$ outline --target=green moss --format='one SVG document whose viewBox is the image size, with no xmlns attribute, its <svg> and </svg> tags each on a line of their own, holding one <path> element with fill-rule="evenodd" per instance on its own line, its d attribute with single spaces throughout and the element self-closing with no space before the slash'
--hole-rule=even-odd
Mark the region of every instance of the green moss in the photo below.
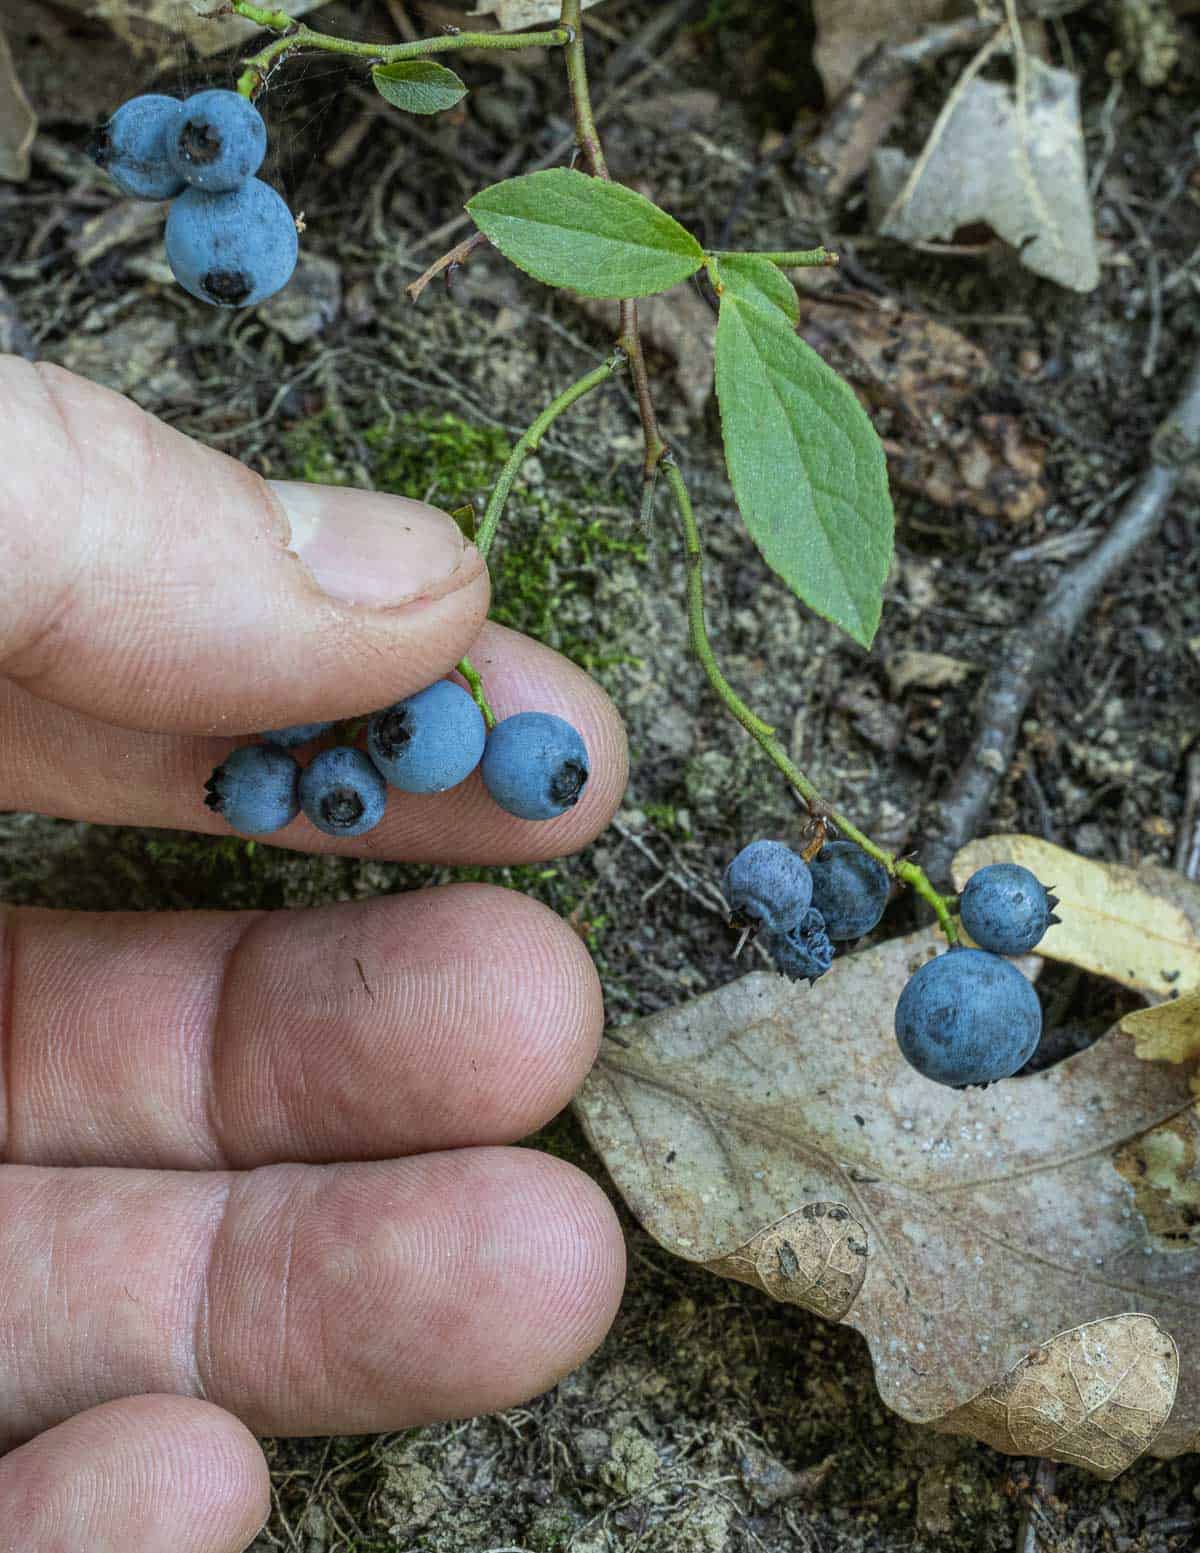
<svg viewBox="0 0 1200 1553">
<path fill-rule="evenodd" d="M 554 479 L 539 478 L 541 465 L 533 464 L 529 481 L 517 483 L 492 555 L 493 619 L 550 645 L 593 674 L 636 659 L 621 642 L 620 623 L 612 609 L 592 610 L 599 582 L 646 559 L 645 545 L 629 523 L 594 517 L 594 507 L 613 498 L 569 466 L 553 469 Z M 379 489 L 426 500 L 449 511 L 472 502 L 480 512 L 511 445 L 503 430 L 474 425 L 450 413 L 423 411 L 380 420 L 364 429 L 353 449 L 327 412 L 294 425 L 282 437 L 285 477 L 329 484 L 348 484 L 363 447 L 368 452 L 372 479 Z"/>
</svg>

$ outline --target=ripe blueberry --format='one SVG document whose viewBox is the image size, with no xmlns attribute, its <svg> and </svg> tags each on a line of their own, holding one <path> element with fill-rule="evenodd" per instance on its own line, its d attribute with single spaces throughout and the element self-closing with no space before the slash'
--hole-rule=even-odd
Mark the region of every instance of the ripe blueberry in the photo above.
<svg viewBox="0 0 1200 1553">
<path fill-rule="evenodd" d="M 1039 1044 L 1042 1028 L 1041 1007 L 1034 988 L 1011 962 L 981 950 L 957 947 L 920 966 L 902 990 L 895 1012 L 895 1029 L 903 1056 L 924 1077 L 955 1088 L 987 1084 L 1015 1073 L 1030 1059 Z"/>
<path fill-rule="evenodd" d="M 257 304 L 284 286 L 294 270 L 299 246 L 294 221 L 284 200 L 273 188 L 255 178 L 231 193 L 210 193 L 189 187 L 171 206 L 166 227 L 166 253 L 171 269 L 182 286 L 195 297 L 218 306 L 239 307 Z"/>
<path fill-rule="evenodd" d="M 264 732 L 260 737 L 282 749 L 296 748 L 311 742 L 335 726 L 334 722 L 307 723 Z"/>
<path fill-rule="evenodd" d="M 544 820 L 560 816 L 579 801 L 589 777 L 588 753 L 581 735 L 571 724 L 554 715 L 540 712 L 521 712 L 498 722 L 488 735 L 481 765 L 482 779 L 494 801 L 507 812 L 527 820 Z"/>
<path fill-rule="evenodd" d="M 745 846 L 726 868 L 722 882 L 722 890 L 737 925 L 763 927 L 784 932 L 798 924 L 813 899 L 813 881 L 809 867 L 799 855 L 779 841 L 759 840 Z"/>
<path fill-rule="evenodd" d="M 291 755 L 270 743 L 238 747 L 215 769 L 205 785 L 207 806 L 223 816 L 233 829 L 252 835 L 268 834 L 288 824 L 300 810 L 298 788 L 300 767 Z"/>
<path fill-rule="evenodd" d="M 386 784 L 366 755 L 353 747 L 340 746 L 318 753 L 301 774 L 299 786 L 300 805 L 307 818 L 321 831 L 332 836 L 356 837 L 372 829 L 382 820 L 386 804 Z"/>
<path fill-rule="evenodd" d="M 388 783 L 404 792 L 424 794 L 442 792 L 459 784 L 476 768 L 483 755 L 487 733 L 483 716 L 470 694 L 453 681 L 439 681 L 422 691 L 375 714 L 368 720 L 367 747 L 371 760 Z"/>
<path fill-rule="evenodd" d="M 835 841 L 825 844 L 810 866 L 813 886 L 812 903 L 822 913 L 830 939 L 841 942 L 857 939 L 873 929 L 881 919 L 890 893 L 890 879 L 886 868 L 852 841 Z"/>
<path fill-rule="evenodd" d="M 183 105 L 175 98 L 157 94 L 145 94 L 123 104 L 97 133 L 89 149 L 93 158 L 126 196 L 148 200 L 171 199 L 185 187 L 185 181 L 168 162 L 168 143 L 181 118 Z"/>
<path fill-rule="evenodd" d="M 1061 920 L 1052 912 L 1058 902 L 1027 868 L 1013 863 L 996 863 L 978 870 L 968 881 L 960 900 L 960 912 L 964 928 L 981 948 L 996 954 L 1015 956 L 1029 952 L 1041 940 L 1049 926 Z"/>
<path fill-rule="evenodd" d="M 171 168 L 182 182 L 211 193 L 231 192 L 247 182 L 260 169 L 267 147 L 267 129 L 259 111 L 238 92 L 213 88 L 192 95 L 179 107 L 179 121 L 166 146 Z"/>
<path fill-rule="evenodd" d="M 812 907 L 803 912 L 793 926 L 784 931 L 769 929 L 763 936 L 763 941 L 779 972 L 794 980 L 805 978 L 811 983 L 830 969 L 834 955 L 834 950 L 821 913 Z"/>
</svg>

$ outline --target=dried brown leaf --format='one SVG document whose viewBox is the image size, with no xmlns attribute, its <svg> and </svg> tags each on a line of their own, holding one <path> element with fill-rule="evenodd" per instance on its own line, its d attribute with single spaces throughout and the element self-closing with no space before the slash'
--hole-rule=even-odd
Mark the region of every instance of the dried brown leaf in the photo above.
<svg viewBox="0 0 1200 1553">
<path fill-rule="evenodd" d="M 1178 1383 L 1179 1355 L 1173 1339 L 1147 1314 L 1127 1313 L 1062 1332 L 1028 1355 L 1001 1380 L 939 1424 L 940 1431 L 977 1438 L 1008 1454 L 1045 1457 L 1083 1467 L 1101 1478 L 1113 1478 L 1151 1446 L 1172 1411 Z"/>
<path fill-rule="evenodd" d="M 1027 521 L 1045 506 L 1044 463 L 1047 449 L 1014 416 L 978 415 L 969 409 L 969 399 L 991 377 L 991 364 L 983 351 L 955 329 L 915 312 L 873 307 L 841 307 L 806 298 L 801 303 L 801 331 L 806 341 L 847 376 L 871 411 L 885 443 L 892 480 L 943 507 L 966 506 L 983 516 L 1019 523 Z"/>
<path fill-rule="evenodd" d="M 674 359 L 676 384 L 694 416 L 702 413 L 713 389 L 716 316 L 691 283 L 687 282 L 665 293 L 641 299 L 637 305 L 641 333 L 648 345 Z M 601 300 L 576 297 L 576 302 L 589 317 L 615 329 L 618 315 L 616 304 Z"/>
<path fill-rule="evenodd" d="M 1091 291 L 1100 279 L 1088 190 L 1077 80 L 1071 73 L 1028 58 L 1026 90 L 977 77 L 961 81 L 937 121 L 925 148 L 914 162 L 899 162 L 900 152 L 878 153 L 873 171 L 873 202 L 879 233 L 907 242 L 950 241 L 961 228 L 983 223 L 1016 250 L 1026 267 L 1076 291 Z"/>
<path fill-rule="evenodd" d="M 963 1094 L 928 1083 L 902 1062 L 891 1030 L 896 999 L 913 969 L 940 948 L 932 930 L 843 958 L 812 989 L 757 972 L 692 1002 L 622 1029 L 622 1045 L 608 1044 L 576 1103 L 585 1127 L 634 1212 L 659 1241 L 680 1256 L 857 1327 L 870 1344 L 882 1399 L 909 1419 L 947 1423 L 1009 1449 L 1038 1450 L 1111 1476 L 1148 1447 L 1164 1457 L 1200 1446 L 1200 1125 L 1184 1069 L 1141 1062 L 1119 1030 L 1052 1069 Z M 1132 933 L 1172 947 L 1176 965 L 1192 963 L 1200 889 L 1145 869 L 1105 899 L 1139 924 Z M 1068 910 L 1096 915 L 1088 877 L 1061 866 L 1050 882 L 1068 887 L 1057 957 L 1088 939 Z M 1163 995 L 1158 951 L 1122 964 L 1123 976 L 1150 996 Z M 1182 1364 L 1173 1408 L 1168 1335 L 1179 1345 Z M 1114 929 L 1120 961 L 1129 929 Z M 957 877 L 973 865 L 960 855 Z"/>
<path fill-rule="evenodd" d="M 880 45 L 896 46 L 916 38 L 928 27 L 962 8 L 953 0 L 857 0 L 850 6 L 843 0 L 814 0 L 813 11 L 816 33 L 813 58 L 829 100 L 837 97 L 853 82 L 859 66 Z"/>
<path fill-rule="evenodd" d="M 830 104 L 854 84 L 859 68 L 880 45 L 893 46 L 909 41 L 956 9 L 951 0 L 858 0 L 851 6 L 840 0 L 814 0 L 815 39 L 814 60 Z M 836 160 L 827 186 L 831 195 L 840 192 L 867 167 L 872 152 L 890 130 L 911 94 L 911 80 L 902 79 L 863 97 L 852 122 L 852 132 L 837 143 Z"/>
</svg>

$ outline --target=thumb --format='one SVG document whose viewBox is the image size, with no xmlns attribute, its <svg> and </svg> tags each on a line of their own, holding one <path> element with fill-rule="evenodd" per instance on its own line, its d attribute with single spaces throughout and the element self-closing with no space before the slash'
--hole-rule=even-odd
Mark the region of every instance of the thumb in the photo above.
<svg viewBox="0 0 1200 1553">
<path fill-rule="evenodd" d="M 264 480 L 228 456 L 196 444 L 116 394 L 49 365 L 0 356 L 0 392 L 10 453 L 0 466 L 0 673 L 37 695 L 119 725 L 172 732 L 235 733 L 361 713 L 413 692 L 447 672 L 467 651 L 486 617 L 490 587 L 482 559 L 447 515 L 419 501 L 383 494 Z"/>
</svg>

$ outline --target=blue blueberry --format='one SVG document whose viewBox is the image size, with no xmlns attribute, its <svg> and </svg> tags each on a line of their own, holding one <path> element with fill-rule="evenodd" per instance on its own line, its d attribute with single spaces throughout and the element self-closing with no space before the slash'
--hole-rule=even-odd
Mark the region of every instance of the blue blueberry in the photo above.
<svg viewBox="0 0 1200 1553">
<path fill-rule="evenodd" d="M 996 954 L 1015 956 L 1027 953 L 1039 943 L 1049 926 L 1060 921 L 1052 909 L 1059 903 L 1027 868 L 1013 863 L 996 863 L 980 869 L 968 880 L 959 904 L 963 925 L 970 937 L 983 949 Z"/>
<path fill-rule="evenodd" d="M 265 740 L 281 748 L 290 749 L 305 745 L 319 737 L 335 726 L 333 721 L 289 726 L 285 728 L 266 731 L 260 736 Z"/>
<path fill-rule="evenodd" d="M 299 812 L 300 767 L 291 755 L 270 743 L 238 747 L 215 769 L 205 785 L 207 806 L 223 816 L 233 829 L 252 835 L 268 834 L 288 824 Z"/>
<path fill-rule="evenodd" d="M 1011 962 L 979 949 L 957 947 L 922 965 L 903 988 L 895 1012 L 895 1029 L 903 1056 L 924 1077 L 955 1088 L 985 1085 L 1016 1073 L 1033 1056 L 1043 1031 L 1041 1007 L 1034 988 Z"/>
<path fill-rule="evenodd" d="M 211 193 L 232 192 L 246 183 L 261 167 L 267 148 L 267 130 L 261 115 L 248 99 L 231 90 L 212 89 L 196 93 L 179 106 L 179 121 L 166 146 L 170 166 L 180 180 L 191 186 Z"/>
<path fill-rule="evenodd" d="M 191 187 L 172 204 L 166 226 L 166 255 L 172 271 L 182 286 L 197 298 L 218 306 L 239 307 L 255 305 L 282 288 L 290 278 L 297 260 L 298 243 L 294 220 L 283 198 L 267 184 L 253 178 L 233 192 L 211 194 Z"/>
<path fill-rule="evenodd" d="M 722 890 L 736 923 L 747 926 L 757 926 L 785 932 L 799 922 L 813 899 L 813 881 L 809 867 L 801 857 L 780 841 L 758 840 L 745 846 L 726 868 L 722 882 Z"/>
<path fill-rule="evenodd" d="M 425 794 L 443 792 L 461 783 L 479 764 L 484 752 L 487 732 L 483 716 L 470 694 L 453 681 L 439 681 L 414 695 L 372 715 L 367 726 L 367 747 L 371 760 L 388 783 L 404 792 Z"/>
<path fill-rule="evenodd" d="M 579 801 L 589 777 L 589 759 L 582 736 L 571 724 L 554 715 L 540 712 L 520 712 L 501 721 L 489 732 L 481 764 L 483 782 L 495 802 L 512 815 L 529 820 L 545 820 L 560 816 Z"/>
<path fill-rule="evenodd" d="M 805 978 L 811 984 L 830 969 L 834 955 L 834 949 L 823 918 L 818 910 L 809 907 L 787 930 L 768 929 L 762 939 L 779 972 L 794 980 Z"/>
<path fill-rule="evenodd" d="M 97 133 L 89 149 L 95 162 L 105 170 L 124 195 L 145 200 L 170 200 L 186 186 L 185 181 L 168 162 L 168 143 L 181 118 L 183 105 L 175 98 L 157 94 L 147 94 L 134 98 L 122 105 Z"/>
<path fill-rule="evenodd" d="M 890 878 L 885 868 L 855 843 L 847 841 L 834 841 L 825 844 L 810 866 L 813 887 L 812 902 L 824 918 L 829 938 L 839 942 L 855 940 L 872 930 L 881 919 L 890 894 Z"/>
<path fill-rule="evenodd" d="M 386 805 L 386 783 L 365 754 L 353 747 L 339 746 L 320 752 L 302 772 L 299 785 L 300 806 L 310 822 L 325 834 L 341 837 L 359 836 L 374 828 L 382 819 Z"/>
</svg>

